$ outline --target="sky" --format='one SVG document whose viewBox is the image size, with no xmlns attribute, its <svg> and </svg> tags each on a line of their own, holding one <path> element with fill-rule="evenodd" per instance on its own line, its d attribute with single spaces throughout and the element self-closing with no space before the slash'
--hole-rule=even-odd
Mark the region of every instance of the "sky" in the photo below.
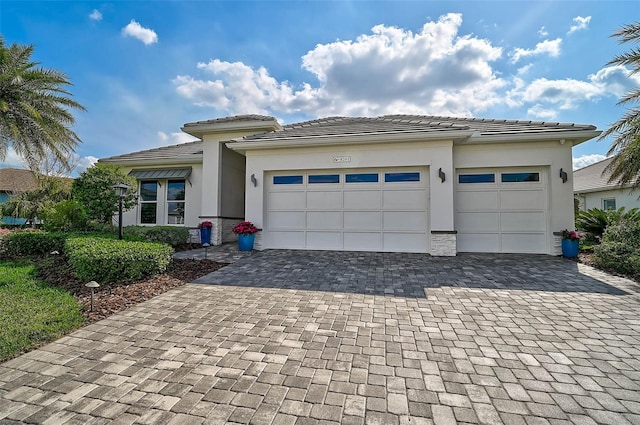
<svg viewBox="0 0 640 425">
<path fill-rule="evenodd" d="M 184 123 L 240 114 L 271 114 L 284 124 L 331 116 L 376 116 L 388 114 L 410 114 L 569 122 L 594 125 L 603 131 L 626 112 L 617 102 L 624 93 L 640 85 L 640 75 L 630 75 L 630 69 L 606 64 L 617 54 L 638 46 L 619 45 L 612 32 L 640 18 L 638 1 L 480 1 L 81 1 L 1 1 L 0 6 L 0 32 L 7 43 L 34 44 L 33 58 L 43 66 L 65 72 L 74 85 L 68 89 L 88 111 L 74 113 L 77 122 L 73 129 L 83 141 L 76 149 L 76 174 L 100 158 L 194 140 L 179 129 Z M 574 169 L 604 159 L 612 140 L 592 141 L 573 147 Z M 20 166 L 20 160 L 11 151 L 0 167 Z"/>
</svg>

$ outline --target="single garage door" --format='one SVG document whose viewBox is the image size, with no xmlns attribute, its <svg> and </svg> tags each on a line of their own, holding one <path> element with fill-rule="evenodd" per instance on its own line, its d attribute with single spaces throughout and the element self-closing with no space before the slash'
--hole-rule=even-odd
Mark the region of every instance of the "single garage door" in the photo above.
<svg viewBox="0 0 640 425">
<path fill-rule="evenodd" d="M 297 171 L 271 173 L 266 176 L 266 211 L 264 235 L 265 248 L 279 248 L 296 249 L 403 252 L 428 253 L 428 172 L 426 168 L 373 169 Z"/>
<path fill-rule="evenodd" d="M 510 169 L 491 169 L 487 170 L 459 169 L 457 173 L 456 186 L 456 209 L 455 224 L 457 232 L 457 248 L 459 252 L 548 253 L 546 173 L 541 169 L 514 170 Z"/>
</svg>

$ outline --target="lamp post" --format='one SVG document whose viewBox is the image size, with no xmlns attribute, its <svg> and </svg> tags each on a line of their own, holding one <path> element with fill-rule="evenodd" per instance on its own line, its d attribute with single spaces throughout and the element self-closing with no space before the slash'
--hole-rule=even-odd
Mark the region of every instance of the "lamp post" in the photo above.
<svg viewBox="0 0 640 425">
<path fill-rule="evenodd" d="M 112 186 L 116 194 L 119 198 L 119 240 L 123 240 L 123 199 L 125 195 L 129 188 L 129 186 L 122 184 L 117 184 Z"/>
</svg>

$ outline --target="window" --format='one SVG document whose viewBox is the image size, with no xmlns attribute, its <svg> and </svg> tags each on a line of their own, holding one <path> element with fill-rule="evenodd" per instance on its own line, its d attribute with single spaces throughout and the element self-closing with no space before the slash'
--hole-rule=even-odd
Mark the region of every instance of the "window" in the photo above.
<svg viewBox="0 0 640 425">
<path fill-rule="evenodd" d="M 157 221 L 158 181 L 140 181 L 140 195 L 141 209 L 140 222 L 144 224 L 156 224 Z"/>
<path fill-rule="evenodd" d="M 273 184 L 302 184 L 303 182 L 303 176 L 301 175 L 295 175 L 291 176 L 274 176 L 273 179 Z"/>
<path fill-rule="evenodd" d="M 385 182 L 403 182 L 420 181 L 420 172 L 405 172 L 403 173 L 385 173 Z"/>
<path fill-rule="evenodd" d="M 501 181 L 509 183 L 516 182 L 540 182 L 540 173 L 532 173 L 524 172 L 522 173 L 502 173 L 501 177 Z"/>
<path fill-rule="evenodd" d="M 616 199 L 614 198 L 610 198 L 612 199 L 603 199 L 603 210 L 607 211 L 608 210 L 616 210 Z"/>
<path fill-rule="evenodd" d="M 357 174 L 346 174 L 345 179 L 346 183 L 376 183 L 379 181 L 379 177 L 378 173 L 361 173 Z"/>
<path fill-rule="evenodd" d="M 185 180 L 169 180 L 167 184 L 167 224 L 184 224 L 185 204 Z"/>
<path fill-rule="evenodd" d="M 495 174 L 491 173 L 485 174 L 460 174 L 458 177 L 459 183 L 463 184 L 474 183 L 495 183 Z"/>
<path fill-rule="evenodd" d="M 308 178 L 308 183 L 312 184 L 315 183 L 339 183 L 340 179 L 338 174 L 333 174 L 331 175 L 309 175 Z"/>
</svg>

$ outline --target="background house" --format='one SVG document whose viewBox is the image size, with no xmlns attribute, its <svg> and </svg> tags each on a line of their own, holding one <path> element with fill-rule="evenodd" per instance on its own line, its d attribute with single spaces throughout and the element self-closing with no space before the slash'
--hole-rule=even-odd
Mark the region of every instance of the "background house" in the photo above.
<svg viewBox="0 0 640 425">
<path fill-rule="evenodd" d="M 458 252 L 518 252 L 560 254 L 558 231 L 573 227 L 572 147 L 600 134 L 593 125 L 522 121 L 399 115 L 366 118 L 332 117 L 281 126 L 273 116 L 241 115 L 185 124 L 182 130 L 200 139 L 194 142 L 105 158 L 99 161 L 119 165 L 138 179 L 139 206 L 125 214 L 124 224 L 196 226 L 201 219 L 214 222 L 212 242 L 216 244 L 232 239 L 231 226 L 246 218 L 264 230 L 257 234 L 256 248 L 317 249 L 429 253 L 433 255 L 454 255 Z"/>
<path fill-rule="evenodd" d="M 37 186 L 37 179 L 34 173 L 30 170 L 10 168 L 0 168 L 0 204 L 5 202 L 13 195 L 35 189 Z M 5 216 L 1 216 L 0 221 L 10 225 L 25 225 L 26 219 Z"/>
<path fill-rule="evenodd" d="M 573 183 L 574 193 L 579 202 L 579 206 L 581 210 L 585 210 L 595 208 L 607 210 L 624 207 L 628 210 L 632 208 L 640 208 L 640 191 L 632 192 L 629 186 L 621 186 L 616 183 L 609 183 L 609 175 L 604 171 L 613 158 L 608 158 L 575 171 Z"/>
</svg>

